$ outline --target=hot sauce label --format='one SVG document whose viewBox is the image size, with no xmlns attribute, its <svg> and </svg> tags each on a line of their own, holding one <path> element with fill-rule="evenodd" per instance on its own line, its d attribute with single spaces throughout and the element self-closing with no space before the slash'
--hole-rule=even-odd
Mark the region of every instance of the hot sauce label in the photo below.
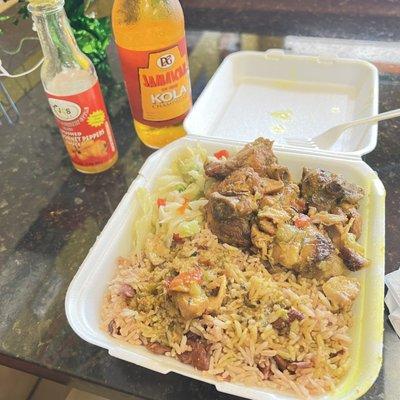
<svg viewBox="0 0 400 400">
<path fill-rule="evenodd" d="M 139 122 L 152 126 L 163 126 L 182 122 L 192 105 L 186 42 L 183 37 L 176 45 L 156 51 L 133 51 L 118 47 L 124 77 L 133 116 Z"/>
<path fill-rule="evenodd" d="M 98 80 L 90 89 L 78 94 L 66 96 L 58 96 L 47 92 L 48 99 L 51 109 L 55 117 L 67 150 L 72 160 L 76 165 L 83 166 L 92 166 L 102 164 L 110 160 L 116 154 L 116 145 Z"/>
</svg>

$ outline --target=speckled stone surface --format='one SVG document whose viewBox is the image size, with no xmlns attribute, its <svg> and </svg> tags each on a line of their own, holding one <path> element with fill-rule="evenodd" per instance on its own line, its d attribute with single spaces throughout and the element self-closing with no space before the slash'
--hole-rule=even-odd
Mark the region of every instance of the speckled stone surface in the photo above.
<svg viewBox="0 0 400 400">
<path fill-rule="evenodd" d="M 22 117 L 20 123 L 14 126 L 0 125 L 0 361 L 9 364 L 22 362 L 23 368 L 38 370 L 44 375 L 56 373 L 57 379 L 66 381 L 73 376 L 143 398 L 154 400 L 174 400 L 178 399 L 211 400 L 233 399 L 234 397 L 217 392 L 213 386 L 173 374 L 161 375 L 111 357 L 104 350 L 83 341 L 73 333 L 67 322 L 64 311 L 64 297 L 69 284 L 85 256 L 150 152 L 141 146 L 133 130 L 126 98 L 123 92 L 114 94 L 114 100 L 108 104 L 121 157 L 114 169 L 99 175 L 83 175 L 73 170 L 50 113 L 42 88 L 38 86 L 29 92 L 18 104 Z M 283 43 L 281 35 L 306 35 L 391 41 L 399 38 L 400 30 L 391 17 L 365 20 L 361 17 L 335 17 L 331 15 L 291 14 L 287 16 L 289 23 L 275 13 L 266 21 L 253 12 L 228 14 L 221 11 L 202 10 L 197 14 L 190 10 L 188 17 L 188 41 L 191 54 L 191 66 L 194 98 L 199 95 L 217 66 L 228 53 L 251 46 L 256 49 L 265 50 L 272 44 Z M 387 232 L 386 267 L 388 272 L 397 268 L 400 257 L 399 234 L 400 222 L 400 158 L 399 121 L 389 121 L 381 124 L 378 147 L 364 159 L 377 171 L 387 190 Z M 400 369 L 400 342 L 386 321 L 385 329 L 384 366 L 377 381 L 363 399 L 400 399 L 399 373 Z M 393 74 L 380 76 L 380 111 L 400 107 L 400 77 Z M 257 32 L 260 34 L 243 36 L 242 32 Z M 213 33 L 205 29 L 217 29 Z M 114 66 L 118 80 L 118 68 Z"/>
</svg>

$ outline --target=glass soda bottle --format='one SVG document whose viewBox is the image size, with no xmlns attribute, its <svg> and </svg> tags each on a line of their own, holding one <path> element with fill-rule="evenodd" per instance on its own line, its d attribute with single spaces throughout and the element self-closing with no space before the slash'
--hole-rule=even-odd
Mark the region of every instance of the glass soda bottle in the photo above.
<svg viewBox="0 0 400 400">
<path fill-rule="evenodd" d="M 44 60 L 41 70 L 41 79 L 51 108 L 73 165 L 79 171 L 85 173 L 96 173 L 104 171 L 114 165 L 118 158 L 117 148 L 96 72 L 92 62 L 79 50 L 63 7 L 65 0 L 31 0 L 28 7 L 33 19 L 40 41 L 44 56 Z"/>
<path fill-rule="evenodd" d="M 159 148 L 185 135 L 182 123 L 192 104 L 183 12 L 179 0 L 115 0 L 112 12 L 112 22 L 114 35 L 118 50 L 136 132 L 143 143 L 151 148 Z"/>
</svg>

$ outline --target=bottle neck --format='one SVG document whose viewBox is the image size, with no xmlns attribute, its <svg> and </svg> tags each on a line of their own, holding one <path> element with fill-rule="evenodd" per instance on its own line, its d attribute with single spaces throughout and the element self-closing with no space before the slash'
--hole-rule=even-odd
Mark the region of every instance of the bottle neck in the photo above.
<svg viewBox="0 0 400 400">
<path fill-rule="evenodd" d="M 58 63 L 63 67 L 72 68 L 80 67 L 83 56 L 75 40 L 68 20 L 63 7 L 65 0 L 50 0 L 48 1 L 41 1 L 30 3 L 28 8 L 31 13 L 34 22 L 44 55 L 46 60 Z"/>
</svg>

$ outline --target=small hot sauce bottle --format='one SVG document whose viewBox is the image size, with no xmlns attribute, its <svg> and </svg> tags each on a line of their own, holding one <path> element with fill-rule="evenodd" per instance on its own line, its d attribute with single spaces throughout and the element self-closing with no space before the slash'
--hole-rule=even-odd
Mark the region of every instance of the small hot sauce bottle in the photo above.
<svg viewBox="0 0 400 400">
<path fill-rule="evenodd" d="M 65 0 L 37 0 L 29 2 L 28 9 L 32 16 L 40 41 L 44 56 L 44 60 L 41 70 L 41 78 L 49 103 L 72 163 L 77 170 L 84 173 L 97 173 L 105 171 L 114 165 L 118 158 L 118 154 L 116 144 L 96 72 L 92 63 L 80 50 L 76 42 L 63 7 Z"/>
</svg>

